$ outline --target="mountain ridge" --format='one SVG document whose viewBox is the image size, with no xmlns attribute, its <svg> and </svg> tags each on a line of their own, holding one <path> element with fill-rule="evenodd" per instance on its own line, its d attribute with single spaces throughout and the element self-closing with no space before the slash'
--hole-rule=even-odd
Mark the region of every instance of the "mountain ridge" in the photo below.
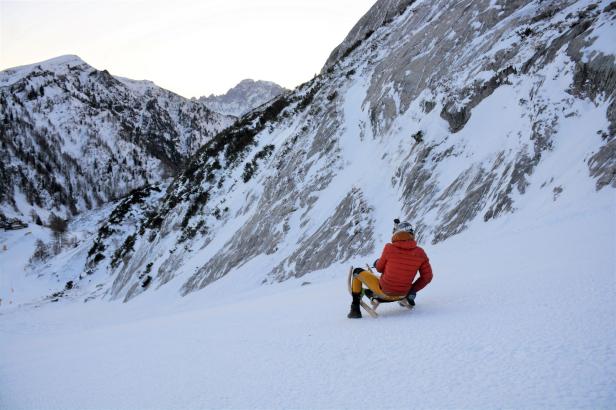
<svg viewBox="0 0 616 410">
<path fill-rule="evenodd" d="M 236 118 L 214 113 L 203 106 L 157 86 L 153 82 L 129 80 L 112 76 L 108 71 L 95 69 L 76 56 L 66 55 L 36 63 L 0 71 L 0 113 L 3 147 L 8 155 L 0 161 L 0 202 L 4 213 L 27 218 L 31 209 L 46 218 L 51 210 L 67 216 L 101 205 L 145 184 L 159 182 L 176 172 L 184 161 L 200 146 L 216 133 L 230 125 Z"/>
</svg>

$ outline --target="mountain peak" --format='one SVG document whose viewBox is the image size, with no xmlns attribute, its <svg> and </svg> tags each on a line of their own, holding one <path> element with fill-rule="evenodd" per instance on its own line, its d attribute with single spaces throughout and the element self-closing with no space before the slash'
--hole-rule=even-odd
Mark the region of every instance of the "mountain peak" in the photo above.
<svg viewBox="0 0 616 410">
<path fill-rule="evenodd" d="M 212 110 L 226 115 L 241 116 L 255 108 L 271 100 L 287 90 L 274 82 L 249 79 L 244 79 L 235 86 L 227 91 L 227 93 L 222 95 L 211 95 L 207 97 L 202 97 L 198 100 Z"/>
<path fill-rule="evenodd" d="M 88 64 L 77 55 L 67 54 L 68 55 L 63 55 L 46 60 L 34 65 L 77 65 Z"/>
<path fill-rule="evenodd" d="M 25 71 L 29 71 L 33 69 L 38 66 L 40 66 L 46 69 L 63 68 L 67 66 L 89 65 L 78 56 L 68 54 L 70 55 L 64 55 L 58 56 L 53 58 L 30 64 L 8 68 L 6 71 L 12 72 Z"/>
<path fill-rule="evenodd" d="M 256 84 L 263 85 L 274 85 L 279 86 L 275 83 L 270 81 L 259 80 L 249 79 L 244 79 L 238 83 L 235 88 L 236 88 L 243 85 L 258 85 Z"/>
<path fill-rule="evenodd" d="M 252 84 L 259 82 L 252 79 L 244 79 L 240 81 L 237 86 L 241 85 Z"/>
<path fill-rule="evenodd" d="M 80 67 L 87 69 L 92 67 L 76 55 L 64 55 L 31 64 L 9 68 L 0 72 L 0 84 L 5 85 L 20 81 L 25 76 L 34 71 L 44 70 L 53 72 L 57 74 L 66 74 L 71 68 Z"/>
</svg>

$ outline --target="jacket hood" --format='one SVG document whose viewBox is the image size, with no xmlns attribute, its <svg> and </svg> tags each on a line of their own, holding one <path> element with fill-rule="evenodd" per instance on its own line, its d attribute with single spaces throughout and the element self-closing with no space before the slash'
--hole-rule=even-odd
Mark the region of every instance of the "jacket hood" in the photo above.
<svg viewBox="0 0 616 410">
<path fill-rule="evenodd" d="M 408 240 L 404 241 L 397 241 L 392 243 L 392 245 L 398 248 L 403 249 L 412 249 L 417 247 L 417 244 L 415 240 Z"/>
<path fill-rule="evenodd" d="M 414 239 L 413 235 L 409 232 L 405 231 L 398 231 L 393 234 L 391 241 L 393 243 L 397 242 L 410 241 Z"/>
</svg>

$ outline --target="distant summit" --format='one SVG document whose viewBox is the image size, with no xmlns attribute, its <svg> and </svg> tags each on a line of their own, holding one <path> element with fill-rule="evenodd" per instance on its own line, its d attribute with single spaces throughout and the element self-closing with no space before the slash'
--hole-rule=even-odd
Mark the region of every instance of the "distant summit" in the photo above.
<svg viewBox="0 0 616 410">
<path fill-rule="evenodd" d="M 251 79 L 244 79 L 239 84 L 232 88 L 225 94 L 217 96 L 213 94 L 207 97 L 202 97 L 198 100 L 211 110 L 222 114 L 235 116 L 239 117 L 280 95 L 286 91 L 286 89 L 273 82 L 265 81 L 255 81 Z"/>
</svg>

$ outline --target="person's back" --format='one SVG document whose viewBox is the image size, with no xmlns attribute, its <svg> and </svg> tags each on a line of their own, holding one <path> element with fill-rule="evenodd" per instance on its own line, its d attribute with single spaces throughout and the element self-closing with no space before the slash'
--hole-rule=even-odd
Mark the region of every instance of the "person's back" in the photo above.
<svg viewBox="0 0 616 410">
<path fill-rule="evenodd" d="M 387 294 L 393 296 L 404 296 L 410 293 L 415 293 L 424 288 L 432 279 L 432 270 L 427 256 L 423 249 L 417 245 L 413 235 L 405 231 L 395 233 L 391 242 L 385 245 L 381 256 L 377 261 L 375 265 L 378 272 L 382 273 L 380 280 L 381 289 Z M 414 284 L 413 282 L 418 271 L 421 277 Z"/>
<path fill-rule="evenodd" d="M 382 273 L 380 279 L 368 271 L 358 268 L 353 273 L 352 292 L 353 300 L 348 318 L 361 318 L 361 313 L 359 309 L 359 304 L 363 285 L 366 285 L 372 294 L 380 295 L 386 298 L 393 298 L 406 297 L 410 305 L 414 305 L 414 300 L 417 292 L 424 288 L 433 278 L 432 269 L 425 251 L 416 244 L 414 228 L 408 223 L 395 220 L 394 231 L 391 243 L 386 244 L 380 258 L 375 261 L 374 265 L 378 272 Z M 414 281 L 418 271 L 420 278 Z"/>
</svg>

